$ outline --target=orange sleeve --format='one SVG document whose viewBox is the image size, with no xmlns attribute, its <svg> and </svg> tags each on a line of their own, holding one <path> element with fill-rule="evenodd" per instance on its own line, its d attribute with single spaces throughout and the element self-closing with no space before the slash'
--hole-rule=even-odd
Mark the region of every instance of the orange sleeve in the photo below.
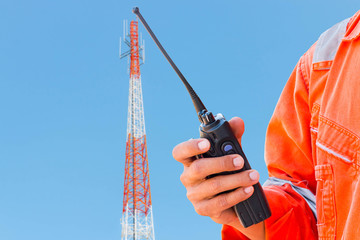
<svg viewBox="0 0 360 240">
<path fill-rule="evenodd" d="M 286 180 L 299 187 L 308 189 L 315 194 L 316 188 L 316 183 L 314 173 L 314 164 L 312 158 L 312 152 L 310 126 L 310 121 L 311 117 L 309 103 L 309 90 L 308 92 L 310 70 L 314 48 L 314 45 L 300 60 L 290 77 L 281 95 L 269 124 L 266 137 L 265 148 L 265 159 L 268 169 L 270 177 L 280 178 Z M 293 189 L 289 183 L 282 186 L 272 186 L 264 187 L 265 194 L 268 200 L 272 214 L 270 218 L 265 221 L 266 238 L 271 240 L 286 239 L 306 239 L 308 240 L 317 239 L 317 235 L 316 220 L 310 208 L 304 198 Z M 245 239 L 249 239 L 230 226 L 223 226 L 222 234 L 223 240 Z"/>
</svg>

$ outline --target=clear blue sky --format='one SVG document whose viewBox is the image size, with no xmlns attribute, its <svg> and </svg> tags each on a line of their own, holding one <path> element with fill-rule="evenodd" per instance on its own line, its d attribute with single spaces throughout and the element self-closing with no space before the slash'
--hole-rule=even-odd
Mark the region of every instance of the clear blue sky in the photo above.
<svg viewBox="0 0 360 240">
<path fill-rule="evenodd" d="M 142 1 L 136 0 L 80 1 L 0 0 L 0 240 L 121 240 L 121 220 L 124 170 L 128 88 L 127 62 L 118 60 L 118 42 L 121 35 L 123 19 L 134 19 L 131 8 L 137 5 L 169 53 L 211 111 L 221 112 L 229 119 L 234 116 L 241 116 L 247 124 L 242 146 L 253 168 L 258 169 L 261 174 L 261 182 L 265 181 L 267 174 L 263 159 L 264 138 L 266 127 L 283 86 L 300 56 L 305 52 L 324 30 L 343 19 L 352 16 L 360 7 L 359 0 L 325 1 L 295 0 L 227 1 Z M 190 100 L 178 78 L 141 26 L 146 45 L 146 63 L 142 68 L 143 90 L 156 238 L 160 240 L 206 239 L 213 240 L 220 239 L 220 226 L 203 217 L 197 216 L 185 196 L 185 190 L 178 180 L 183 168 L 171 156 L 173 145 L 198 135 L 198 121 Z"/>
</svg>

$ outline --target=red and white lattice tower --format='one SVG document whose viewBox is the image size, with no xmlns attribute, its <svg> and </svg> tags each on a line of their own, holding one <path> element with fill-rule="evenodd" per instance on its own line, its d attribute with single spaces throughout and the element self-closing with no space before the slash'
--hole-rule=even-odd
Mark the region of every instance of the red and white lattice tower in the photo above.
<svg viewBox="0 0 360 240">
<path fill-rule="evenodd" d="M 128 111 L 126 152 L 124 188 L 122 222 L 122 240 L 155 240 L 154 232 L 152 206 L 151 200 L 150 185 L 147 151 L 145 127 L 140 68 L 140 61 L 144 62 L 144 46 L 143 42 L 139 42 L 138 31 L 138 21 L 131 21 L 130 26 L 130 34 L 126 33 L 127 22 L 124 22 L 124 37 L 123 42 L 130 48 L 127 52 L 121 53 L 121 45 L 120 48 L 120 58 L 130 57 L 130 71 L 129 92 Z"/>
</svg>

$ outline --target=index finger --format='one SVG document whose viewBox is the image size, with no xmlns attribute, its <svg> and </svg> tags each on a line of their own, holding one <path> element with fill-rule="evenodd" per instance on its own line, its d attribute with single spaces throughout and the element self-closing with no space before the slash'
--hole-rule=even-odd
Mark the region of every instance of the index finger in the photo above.
<svg viewBox="0 0 360 240">
<path fill-rule="evenodd" d="M 172 154 L 173 154 L 174 159 L 178 161 L 186 166 L 190 165 L 194 156 L 207 152 L 210 148 L 210 143 L 207 139 L 203 138 L 199 138 L 201 139 L 191 139 L 187 141 L 181 143 L 174 147 Z"/>
</svg>

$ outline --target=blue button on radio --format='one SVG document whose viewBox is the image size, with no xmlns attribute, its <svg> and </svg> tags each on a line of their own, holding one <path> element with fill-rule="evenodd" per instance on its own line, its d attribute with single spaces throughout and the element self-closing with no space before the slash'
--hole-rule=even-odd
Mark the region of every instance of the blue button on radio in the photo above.
<svg viewBox="0 0 360 240">
<path fill-rule="evenodd" d="M 231 154 L 235 154 L 235 152 L 234 145 L 230 142 L 224 142 L 221 147 L 223 154 L 227 155 Z"/>
<path fill-rule="evenodd" d="M 224 146 L 224 151 L 227 152 L 233 149 L 232 145 L 228 144 Z"/>
</svg>

